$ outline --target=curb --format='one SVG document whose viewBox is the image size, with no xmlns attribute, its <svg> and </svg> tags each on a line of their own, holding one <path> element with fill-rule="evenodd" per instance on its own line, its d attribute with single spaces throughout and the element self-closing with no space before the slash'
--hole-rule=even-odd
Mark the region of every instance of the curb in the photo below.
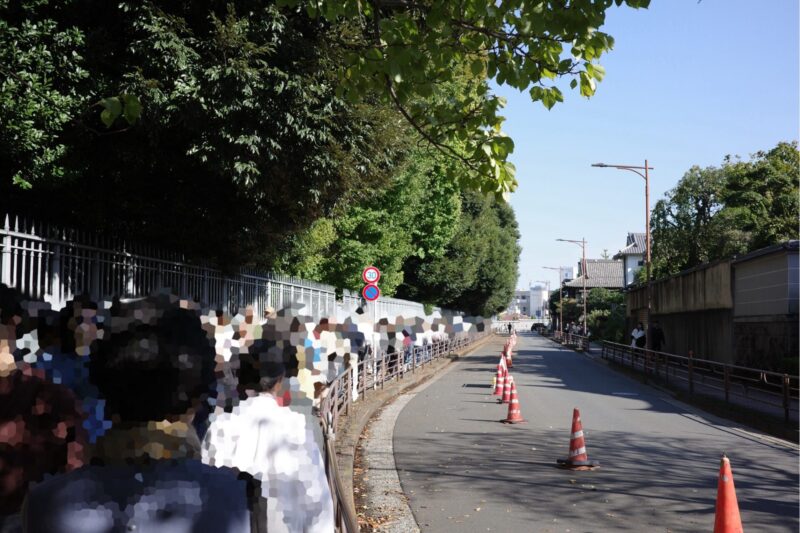
<svg viewBox="0 0 800 533">
<path fill-rule="evenodd" d="M 340 426 L 337 432 L 335 448 L 341 481 L 344 487 L 347 504 L 356 517 L 353 489 L 353 476 L 355 452 L 364 429 L 379 411 L 405 393 L 425 383 L 437 375 L 439 370 L 448 366 L 453 362 L 481 347 L 496 337 L 492 333 L 476 343 L 449 357 L 428 365 L 414 374 L 407 374 L 402 378 L 395 379 L 392 383 L 385 385 L 384 389 L 373 390 L 360 401 L 353 403 L 350 408 L 350 414 L 340 420 Z"/>
</svg>

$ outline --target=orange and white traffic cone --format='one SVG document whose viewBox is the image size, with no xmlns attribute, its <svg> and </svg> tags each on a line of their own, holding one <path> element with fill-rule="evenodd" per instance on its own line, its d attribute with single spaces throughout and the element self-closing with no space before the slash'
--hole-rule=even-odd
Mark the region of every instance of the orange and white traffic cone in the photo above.
<svg viewBox="0 0 800 533">
<path fill-rule="evenodd" d="M 736 495 L 730 462 L 724 453 L 721 459 L 718 483 L 718 491 L 716 503 L 716 512 L 714 529 L 714 533 L 742 533 L 743 529 Z"/>
<path fill-rule="evenodd" d="M 569 454 L 568 459 L 561 459 L 557 460 L 560 467 L 576 470 L 590 470 L 600 465 L 597 461 L 589 461 L 585 443 L 580 415 L 578 408 L 574 408 L 573 414 Z"/>
<path fill-rule="evenodd" d="M 495 381 L 493 395 L 498 396 L 502 396 L 507 372 L 503 361 L 501 360 L 497 367 L 497 371 Z"/>
<path fill-rule="evenodd" d="M 509 376 L 511 393 L 507 418 L 500 422 L 512 424 L 525 422 L 521 414 L 520 406 L 513 376 Z"/>
<path fill-rule="evenodd" d="M 511 384 L 513 381 L 513 377 L 507 372 L 504 385 L 502 397 L 499 401 L 499 403 L 510 403 L 511 397 Z"/>
<path fill-rule="evenodd" d="M 502 351 L 502 355 L 506 360 L 506 364 L 508 368 L 513 368 L 512 353 L 511 346 L 507 343 L 506 343 Z"/>
</svg>

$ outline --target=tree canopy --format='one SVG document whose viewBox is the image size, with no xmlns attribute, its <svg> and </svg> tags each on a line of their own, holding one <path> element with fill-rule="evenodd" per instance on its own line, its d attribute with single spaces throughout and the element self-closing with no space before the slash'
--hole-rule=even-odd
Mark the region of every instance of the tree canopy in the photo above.
<svg viewBox="0 0 800 533">
<path fill-rule="evenodd" d="M 111 2 L 96 0 L 0 0 L 0 207 L 67 225 L 182 251 L 190 258 L 208 259 L 229 270 L 244 265 L 288 271 L 351 288 L 358 283 L 357 273 L 367 261 L 382 264 L 386 292 L 481 312 L 500 309 L 510 300 L 519 252 L 513 211 L 502 201 L 517 185 L 509 159 L 514 143 L 502 131 L 502 99 L 491 93 L 489 80 L 529 92 L 531 99 L 549 108 L 563 100 L 567 84 L 588 98 L 605 73 L 597 60 L 613 46 L 613 38 L 599 30 L 611 6 L 647 7 L 649 0 L 466 0 L 226 0 Z"/>
<path fill-rule="evenodd" d="M 335 70 L 343 51 L 329 46 L 328 30 L 304 16 L 286 12 L 264 2 L 104 2 L 97 1 L 31 2 L 0 2 L 0 63 L 5 80 L 0 85 L 0 188 L 12 206 L 67 224 L 108 230 L 112 233 L 179 249 L 229 265 L 252 264 L 269 265 L 285 239 L 330 211 L 337 204 L 384 184 L 408 141 L 397 124 L 403 119 L 387 106 L 373 103 L 367 94 L 360 104 L 348 104 L 335 95 Z M 122 115 L 106 127 L 103 103 L 116 96 L 121 100 L 135 94 L 141 105 L 139 117 L 129 114 L 133 125 Z M 9 187 L 12 179 L 33 186 L 28 192 Z"/>
<path fill-rule="evenodd" d="M 797 143 L 780 143 L 773 149 L 756 153 L 747 162 L 728 156 L 721 166 L 704 168 L 692 167 L 672 190 L 657 202 L 653 210 L 652 226 L 653 246 L 653 268 L 656 276 L 666 276 L 705 262 L 751 251 L 798 237 L 798 221 L 800 214 L 798 199 L 800 176 L 800 154 Z"/>
<path fill-rule="evenodd" d="M 339 69 L 339 93 L 352 102 L 360 101 L 364 94 L 379 92 L 396 106 L 418 133 L 432 145 L 463 163 L 455 177 L 463 184 L 486 192 L 501 194 L 515 190 L 514 168 L 507 158 L 513 150 L 513 141 L 501 132 L 503 118 L 499 113 L 505 102 L 489 91 L 488 79 L 528 92 L 532 100 L 550 108 L 563 100 L 563 93 L 555 82 L 558 78 L 567 78 L 571 87 L 587 97 L 594 94 L 597 82 L 603 79 L 605 70 L 595 61 L 613 47 L 613 37 L 598 30 L 605 22 L 606 11 L 612 6 L 648 7 L 650 0 L 503 0 L 499 1 L 473 0 L 279 0 L 280 5 L 294 7 L 315 18 L 348 28 L 337 34 L 347 52 Z M 476 78 L 472 90 L 461 94 L 450 94 L 446 99 L 431 99 L 438 85 L 452 81 L 455 65 L 466 64 Z"/>
</svg>

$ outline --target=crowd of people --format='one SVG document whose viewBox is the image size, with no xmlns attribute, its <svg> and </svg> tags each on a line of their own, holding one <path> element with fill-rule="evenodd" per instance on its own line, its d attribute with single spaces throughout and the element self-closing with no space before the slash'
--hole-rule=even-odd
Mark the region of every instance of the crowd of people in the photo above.
<svg viewBox="0 0 800 533">
<path fill-rule="evenodd" d="M 328 384 L 350 363 L 364 358 L 374 346 L 399 354 L 471 326 L 452 319 L 397 318 L 373 323 L 363 313 L 314 321 L 292 306 L 258 318 L 250 307 L 232 316 L 220 310 L 204 309 L 196 302 L 164 293 L 144 298 L 95 302 L 85 297 L 75 298 L 60 310 L 27 298 L 0 284 L 0 528 L 1 532 L 150 531 L 333 531 L 333 506 L 319 444 L 319 426 L 312 417 Z"/>
</svg>

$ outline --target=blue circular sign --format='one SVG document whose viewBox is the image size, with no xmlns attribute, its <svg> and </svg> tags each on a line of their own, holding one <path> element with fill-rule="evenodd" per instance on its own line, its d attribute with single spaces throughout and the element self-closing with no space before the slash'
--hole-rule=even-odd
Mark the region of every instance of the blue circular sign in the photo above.
<svg viewBox="0 0 800 533">
<path fill-rule="evenodd" d="M 368 284 L 362 289 L 362 294 L 365 300 L 370 301 L 374 301 L 378 299 L 380 295 L 380 290 L 377 285 L 372 284 Z"/>
</svg>

